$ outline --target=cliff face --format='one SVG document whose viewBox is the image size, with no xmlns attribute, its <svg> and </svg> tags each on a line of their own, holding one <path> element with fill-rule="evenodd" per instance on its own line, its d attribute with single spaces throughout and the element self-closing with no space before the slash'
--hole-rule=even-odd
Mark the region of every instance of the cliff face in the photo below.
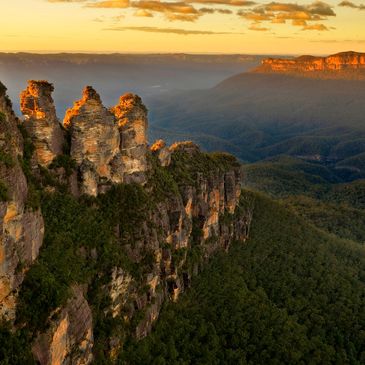
<svg viewBox="0 0 365 365">
<path fill-rule="evenodd" d="M 321 76 L 325 78 L 357 78 L 361 79 L 365 78 L 365 53 L 348 52 L 344 52 L 326 57 L 303 56 L 292 59 L 282 59 L 268 58 L 263 60 L 261 66 L 257 68 L 254 72 L 263 73 L 278 73 L 301 74 L 308 76 Z"/>
<path fill-rule="evenodd" d="M 24 124 L 33 141 L 35 148 L 35 154 L 36 162 L 42 166 L 48 166 L 57 155 L 61 154 L 64 142 L 64 136 L 61 127 L 57 118 L 54 103 L 51 95 L 53 91 L 53 85 L 45 81 L 38 81 L 30 80 L 27 87 L 21 94 L 20 107 L 25 119 Z"/>
<path fill-rule="evenodd" d="M 211 156 L 204 154 L 193 142 L 183 142 L 167 147 L 160 141 L 164 156 L 168 155 L 169 164 L 158 160 L 161 150 L 154 145 L 152 150 L 155 167 L 150 166 L 146 186 L 151 195 L 158 194 L 153 187 L 153 180 L 163 171 L 173 176 L 174 193 L 166 193 L 165 198 L 159 200 L 148 213 L 148 219 L 141 225 L 135 227 L 133 244 L 125 243 L 129 258 L 143 267 L 147 251 L 152 256 L 150 265 L 140 283 L 122 267 L 115 267 L 112 272 L 111 281 L 108 288 L 111 301 L 109 312 L 116 319 L 123 317 L 127 323 L 135 323 L 131 333 L 138 339 L 145 337 L 151 330 L 153 324 L 158 317 L 162 305 L 165 300 L 178 300 L 179 295 L 189 286 L 192 276 L 196 275 L 206 260 L 219 250 L 227 250 L 233 241 L 245 241 L 247 237 L 251 218 L 250 202 L 245 202 L 245 197 L 241 195 L 241 183 L 242 179 L 240 167 L 233 157 L 228 155 Z M 124 337 L 122 329 L 118 334 L 111 336 L 110 349 L 111 356 L 115 355 L 123 347 Z M 139 291 L 140 286 L 146 287 L 146 291 Z M 206 166 L 205 171 L 200 170 L 200 166 Z"/>
<path fill-rule="evenodd" d="M 12 109 L 11 104 L 5 93 L 6 90 L 0 82 L 0 318 L 13 320 L 15 315 L 17 292 L 29 267 L 36 259 L 43 239 L 44 229 L 43 219 L 39 209 L 33 210 L 26 207 L 28 191 L 28 185 L 20 164 L 18 158 L 23 156 L 23 139 L 18 128 L 18 121 Z"/>
<path fill-rule="evenodd" d="M 241 194 L 241 168 L 235 158 L 227 154 L 205 154 L 193 142 L 182 142 L 167 146 L 161 139 L 149 149 L 147 145 L 147 110 L 138 96 L 131 94 L 122 96 L 118 105 L 109 110 L 103 106 L 100 97 L 92 87 L 86 87 L 80 100 L 67 112 L 64 123 L 70 142 L 70 151 L 51 149 L 50 137 L 58 125 L 50 95 L 52 88 L 49 84 L 32 82 L 23 96 L 22 109 L 26 116 L 24 123 L 35 146 L 36 162 L 49 168 L 35 168 L 33 159 L 27 176 L 43 198 L 41 202 L 45 220 L 45 244 L 36 265 L 30 266 L 36 259 L 42 242 L 44 227 L 40 211 L 26 210 L 27 182 L 17 158 L 23 161 L 23 141 L 7 99 L 2 95 L 0 107 L 4 112 L 1 123 L 1 154 L 8 153 L 15 161 L 13 166 L 1 155 L 1 181 L 9 187 L 7 191 L 9 198 L 0 203 L 0 221 L 3 225 L 0 255 L 2 318 L 6 312 L 15 313 L 15 303 L 11 295 L 21 284 L 26 270 L 30 269 L 19 294 L 20 308 L 15 324 L 28 329 L 32 354 L 41 365 L 76 364 L 89 364 L 95 361 L 116 361 L 129 336 L 140 339 L 148 335 L 159 315 L 163 303 L 168 300 L 176 301 L 211 256 L 219 250 L 227 250 L 233 241 L 243 241 L 247 238 L 252 214 L 251 202 Z M 94 197 L 80 197 L 80 193 Z M 22 269 L 15 269 L 21 261 Z M 75 192 L 75 182 L 80 191 Z"/>
</svg>

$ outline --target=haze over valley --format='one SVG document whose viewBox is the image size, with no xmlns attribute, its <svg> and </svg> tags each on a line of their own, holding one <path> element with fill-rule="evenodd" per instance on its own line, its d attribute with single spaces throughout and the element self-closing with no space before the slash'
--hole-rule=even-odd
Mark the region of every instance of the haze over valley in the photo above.
<svg viewBox="0 0 365 365">
<path fill-rule="evenodd" d="M 121 90 L 128 90 L 139 94 L 146 99 L 160 94 L 167 95 L 174 91 L 204 89 L 209 89 L 226 78 L 255 67 L 260 64 L 263 56 L 237 55 L 151 54 L 66 54 L 38 54 L 22 53 L 12 54 L 0 53 L 0 72 L 1 80 L 7 85 L 8 93 L 14 102 L 17 112 L 19 108 L 18 97 L 28 79 L 50 80 L 56 87 L 54 98 L 61 119 L 64 112 L 80 94 L 83 87 L 88 83 L 101 91 L 105 105 L 112 105 L 116 103 Z"/>
</svg>

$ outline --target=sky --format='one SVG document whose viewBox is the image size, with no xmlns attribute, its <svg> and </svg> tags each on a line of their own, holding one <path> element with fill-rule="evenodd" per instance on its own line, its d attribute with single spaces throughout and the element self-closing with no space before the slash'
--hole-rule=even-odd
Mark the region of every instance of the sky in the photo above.
<svg viewBox="0 0 365 365">
<path fill-rule="evenodd" d="M 0 0 L 1 25 L 0 34 L 0 51 L 11 52 L 20 51 L 50 53 L 58 52 L 137 53 L 171 53 L 175 52 L 200 53 L 284 54 L 289 55 L 310 54 L 325 55 L 347 50 L 365 51 L 365 1 L 301 1 L 293 2 L 289 1 L 233 0 L 53 0 Z"/>
</svg>

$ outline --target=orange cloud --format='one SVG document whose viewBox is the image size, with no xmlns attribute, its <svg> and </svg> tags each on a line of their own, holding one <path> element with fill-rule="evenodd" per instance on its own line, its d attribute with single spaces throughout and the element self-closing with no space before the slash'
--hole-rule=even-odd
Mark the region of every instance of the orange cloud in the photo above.
<svg viewBox="0 0 365 365">
<path fill-rule="evenodd" d="M 92 8 L 128 8 L 130 4 L 129 1 L 130 0 L 105 0 L 107 1 L 102 1 L 94 3 L 89 3 L 85 6 L 87 7 Z"/>
<path fill-rule="evenodd" d="M 236 34 L 243 34 L 245 33 L 227 32 L 220 32 L 200 30 L 190 30 L 178 28 L 170 28 L 148 27 L 113 27 L 111 28 L 106 28 L 103 30 L 108 31 L 136 31 L 152 33 L 167 33 L 181 35 L 215 35 Z"/>
<path fill-rule="evenodd" d="M 215 4 L 231 6 L 242 6 L 249 7 L 257 4 L 255 3 L 257 2 L 246 0 L 188 0 L 187 2 L 191 3 L 200 4 Z"/>
<path fill-rule="evenodd" d="M 326 20 L 330 17 L 334 17 L 336 15 L 332 7 L 328 4 L 321 1 L 316 1 L 308 5 L 300 5 L 296 3 L 285 3 L 273 2 L 266 4 L 257 6 L 247 11 L 241 10 L 237 13 L 242 18 L 253 21 L 257 24 L 264 22 L 269 22 L 273 24 L 286 24 L 287 21 L 291 21 L 292 26 L 302 26 L 308 30 L 330 30 L 322 24 L 313 24 L 308 26 L 307 22 L 316 22 Z M 257 30 L 263 27 L 252 27 L 251 25 L 250 30 Z"/>
<path fill-rule="evenodd" d="M 167 12 L 164 14 L 167 20 L 172 21 L 184 21 L 193 22 L 197 20 L 199 18 L 200 14 L 183 14 L 171 13 Z"/>
<path fill-rule="evenodd" d="M 342 1 L 342 2 L 338 4 L 338 6 L 343 7 L 347 7 L 360 10 L 365 10 L 365 5 L 363 4 L 356 5 L 356 4 L 350 1 Z"/>
<path fill-rule="evenodd" d="M 193 22 L 197 20 L 202 16 L 208 14 L 232 14 L 232 10 L 228 7 L 236 6 L 249 8 L 247 10 L 241 9 L 237 12 L 237 16 L 258 24 L 264 22 L 268 22 L 272 24 L 284 24 L 290 21 L 293 26 L 299 26 L 306 27 L 309 23 L 323 29 L 319 24 L 331 17 L 336 16 L 332 6 L 322 1 L 318 0 L 306 5 L 301 5 L 297 3 L 283 2 L 272 2 L 260 5 L 251 0 L 177 0 L 173 1 L 149 0 L 46 0 L 50 2 L 86 2 L 86 7 L 93 8 L 130 8 L 138 9 L 133 15 L 141 17 L 153 17 L 155 13 L 161 13 L 169 21 L 186 21 Z M 342 6 L 359 7 L 347 0 L 339 4 Z M 209 4 L 210 6 L 199 9 L 195 9 L 195 4 Z M 258 28 L 258 30 L 269 29 L 264 27 L 251 27 L 252 28 Z M 229 8 L 221 8 L 220 5 L 224 5 Z M 331 29 L 326 27 L 326 30 Z"/>
<path fill-rule="evenodd" d="M 328 31 L 329 29 L 323 24 L 313 24 L 311 25 L 307 25 L 302 28 L 303 31 Z"/>
<path fill-rule="evenodd" d="M 134 16 L 141 17 L 153 17 L 153 14 L 150 12 L 144 9 L 138 9 L 134 14 Z"/>
<path fill-rule="evenodd" d="M 192 6 L 183 2 L 163 2 L 151 0 L 142 0 L 140 1 L 132 2 L 131 5 L 133 7 L 142 9 L 147 10 L 159 12 L 167 12 L 185 14 L 198 14 L 198 11 Z"/>
<path fill-rule="evenodd" d="M 249 28 L 249 30 L 258 31 L 268 31 L 271 29 L 269 28 L 263 27 L 255 23 L 253 23 Z"/>
<path fill-rule="evenodd" d="M 48 2 L 53 3 L 72 3 L 81 2 L 85 2 L 88 0 L 47 0 Z"/>
</svg>

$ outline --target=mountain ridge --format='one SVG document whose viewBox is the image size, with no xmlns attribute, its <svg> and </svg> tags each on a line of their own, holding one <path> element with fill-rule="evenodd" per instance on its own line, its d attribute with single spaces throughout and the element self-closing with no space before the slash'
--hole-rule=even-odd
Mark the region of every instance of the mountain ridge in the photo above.
<svg viewBox="0 0 365 365">
<path fill-rule="evenodd" d="M 352 51 L 346 51 L 323 57 L 307 55 L 303 55 L 295 58 L 272 58 L 272 57 L 263 59 L 261 66 L 260 66 L 251 71 L 257 73 L 275 73 L 292 74 L 309 77 L 327 78 L 360 79 L 365 79 L 365 53 L 363 53 Z"/>
</svg>

